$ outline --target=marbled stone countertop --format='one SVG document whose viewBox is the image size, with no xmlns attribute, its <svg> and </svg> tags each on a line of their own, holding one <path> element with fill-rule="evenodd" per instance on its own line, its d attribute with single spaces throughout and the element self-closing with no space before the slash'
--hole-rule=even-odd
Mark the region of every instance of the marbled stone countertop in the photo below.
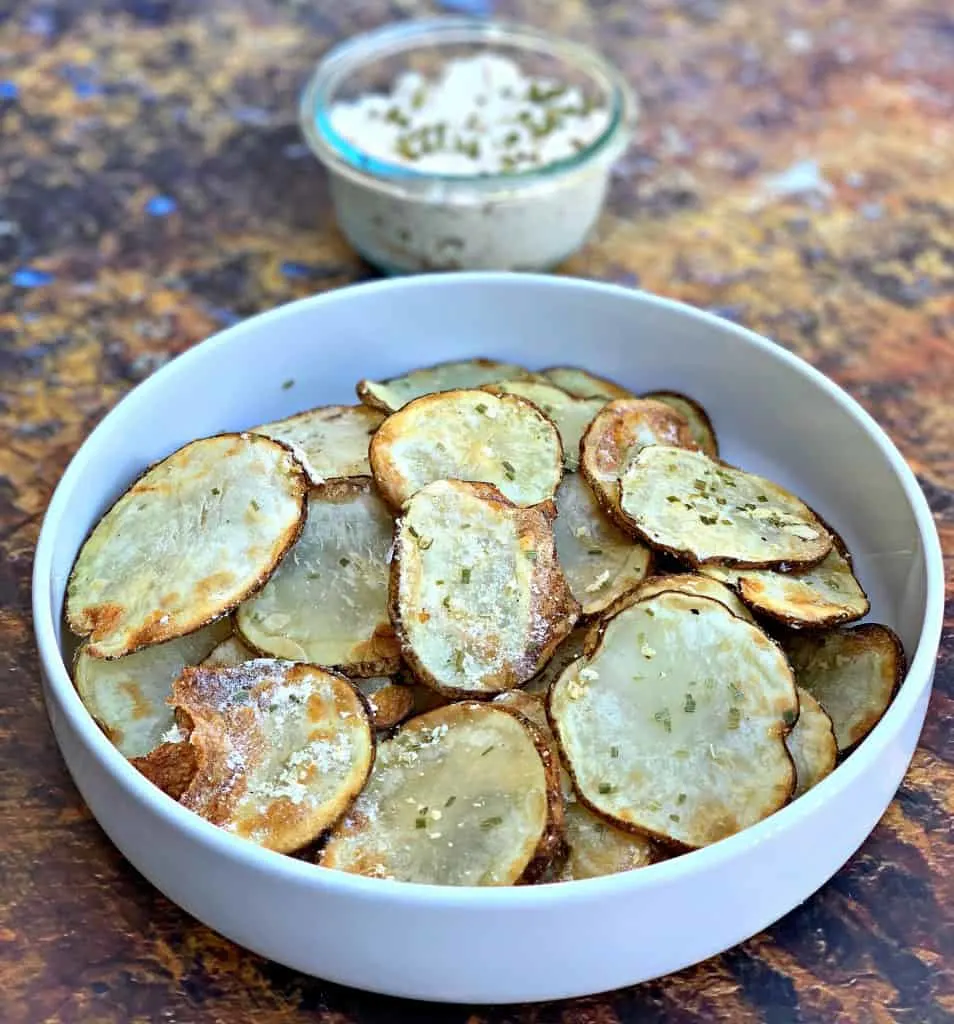
<svg viewBox="0 0 954 1024">
<path fill-rule="evenodd" d="M 236 948 L 170 905 L 123 861 L 90 818 L 59 759 L 42 707 L 29 612 L 31 558 L 42 513 L 64 465 L 94 424 L 134 383 L 222 326 L 287 300 L 373 275 L 334 229 L 325 180 L 299 141 L 295 98 L 310 68 L 330 42 L 381 22 L 434 10 L 418 0 L 219 0 L 8 0 L 0 3 L 0 1018 L 7 1024 L 84 1021 L 198 1024 L 312 1020 L 327 1024 L 439 1021 L 448 1024 L 671 1022 L 873 1024 L 954 1022 L 954 633 L 951 605 L 934 696 L 919 750 L 897 798 L 861 852 L 818 894 L 771 929 L 731 952 L 670 978 L 597 999 L 525 1008 L 424 1007 L 356 993 L 301 976 Z M 948 559 L 954 559 L 954 16 L 949 0 L 591 0 L 498 3 L 495 9 L 595 43 L 623 67 L 644 100 L 642 138 L 615 175 L 610 205 L 591 244 L 562 270 L 634 284 L 711 309 L 769 335 L 831 375 L 880 420 L 911 462 L 936 513 Z M 489 11 L 492 2 L 456 0 L 446 8 Z"/>
</svg>

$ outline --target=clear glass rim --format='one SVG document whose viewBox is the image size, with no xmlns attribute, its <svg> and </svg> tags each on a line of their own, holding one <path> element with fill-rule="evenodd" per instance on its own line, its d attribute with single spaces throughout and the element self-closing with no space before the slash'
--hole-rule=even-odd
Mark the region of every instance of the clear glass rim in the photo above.
<svg viewBox="0 0 954 1024">
<path fill-rule="evenodd" d="M 619 70 L 597 52 L 584 45 L 554 37 L 532 27 L 502 21 L 436 17 L 394 24 L 359 35 L 332 48 L 321 60 L 301 96 L 299 111 L 300 128 L 310 149 L 321 162 L 333 170 L 373 186 L 418 191 L 438 185 L 484 191 L 512 191 L 549 183 L 552 179 L 589 170 L 596 161 L 613 162 L 629 143 L 638 108 L 636 97 Z M 329 110 L 332 92 L 345 76 L 370 61 L 394 56 L 418 47 L 469 43 L 495 43 L 550 56 L 571 64 L 595 80 L 605 92 L 611 105 L 610 122 L 601 134 L 572 156 L 536 168 L 517 172 L 464 175 L 427 172 L 371 157 L 339 134 L 331 125 Z"/>
</svg>

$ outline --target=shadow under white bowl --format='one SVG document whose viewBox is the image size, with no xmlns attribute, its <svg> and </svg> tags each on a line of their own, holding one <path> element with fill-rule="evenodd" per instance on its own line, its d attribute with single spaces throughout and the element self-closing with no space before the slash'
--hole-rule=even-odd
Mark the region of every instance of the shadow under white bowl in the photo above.
<svg viewBox="0 0 954 1024">
<path fill-rule="evenodd" d="M 144 876 L 186 911 L 243 946 L 311 975 L 382 993 L 433 1000 L 500 1003 L 567 997 L 613 989 L 677 970 L 726 949 L 775 921 L 816 891 L 858 848 L 890 802 L 912 756 L 926 711 L 943 616 L 943 568 L 936 528 L 915 478 L 885 434 L 853 400 L 803 362 L 749 331 L 674 302 L 608 285 L 530 275 L 462 274 L 361 285 L 287 305 L 228 329 L 174 361 L 137 388 L 99 425 L 70 464 L 49 506 L 35 557 L 33 607 L 48 712 L 64 758 L 83 797 L 112 841 Z M 386 377 L 419 365 L 480 354 L 540 367 L 560 363 L 581 364 L 637 390 L 680 389 L 703 401 L 714 421 L 726 460 L 775 478 L 804 497 L 844 534 L 872 601 L 872 616 L 897 630 L 911 659 L 908 676 L 888 713 L 855 753 L 817 788 L 764 822 L 702 851 L 630 873 L 559 885 L 497 889 L 430 887 L 352 876 L 272 853 L 217 829 L 162 794 L 126 763 L 85 712 L 63 664 L 61 615 L 66 581 L 78 548 L 96 519 L 146 466 L 192 438 L 272 420 L 312 405 L 350 402 L 359 376 Z"/>
</svg>

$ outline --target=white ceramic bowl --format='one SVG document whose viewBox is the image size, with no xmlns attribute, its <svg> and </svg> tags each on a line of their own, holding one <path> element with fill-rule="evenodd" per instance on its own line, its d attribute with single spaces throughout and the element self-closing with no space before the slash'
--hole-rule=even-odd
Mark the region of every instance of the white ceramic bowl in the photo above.
<svg viewBox="0 0 954 1024">
<path fill-rule="evenodd" d="M 898 451 L 865 412 L 827 379 L 777 346 L 729 323 L 670 301 L 608 285 L 533 276 L 463 274 L 390 281 L 346 289 L 285 306 L 233 327 L 170 363 L 134 391 L 100 424 L 73 460 L 53 497 L 37 548 L 34 579 L 34 617 L 50 718 L 66 762 L 84 798 L 110 838 L 143 875 L 184 909 L 243 946 L 304 972 L 363 989 L 431 1000 L 506 1002 L 566 997 L 620 987 L 682 968 L 725 949 L 765 927 L 814 893 L 859 846 L 887 807 L 907 767 L 924 720 L 942 621 L 943 573 L 939 542 L 926 501 Z M 575 361 L 639 390 L 677 388 L 698 397 L 711 413 L 727 458 L 794 488 L 844 533 L 872 602 L 872 615 L 898 631 L 912 661 L 907 678 L 885 718 L 847 761 L 810 793 L 753 828 L 699 852 L 627 874 L 552 886 L 493 889 L 429 887 L 351 876 L 268 852 L 209 825 L 159 792 L 126 763 L 88 716 L 72 686 L 61 655 L 61 611 L 68 572 L 88 529 L 145 465 L 192 438 L 274 419 L 311 404 L 348 402 L 360 375 L 388 376 L 417 365 L 478 354 L 510 359 L 534 367 Z"/>
</svg>

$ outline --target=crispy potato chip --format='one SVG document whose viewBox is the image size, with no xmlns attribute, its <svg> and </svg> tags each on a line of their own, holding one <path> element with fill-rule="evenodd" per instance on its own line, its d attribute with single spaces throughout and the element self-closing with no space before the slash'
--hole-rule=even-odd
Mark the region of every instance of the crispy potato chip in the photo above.
<svg viewBox="0 0 954 1024">
<path fill-rule="evenodd" d="M 255 432 L 268 436 L 288 444 L 304 467 L 313 486 L 332 479 L 370 475 L 368 452 L 371 437 L 385 419 L 385 413 L 364 405 L 350 406 L 326 406 L 299 413 L 283 420 L 268 423 L 255 428 Z"/>
<path fill-rule="evenodd" d="M 201 668 L 225 668 L 234 667 L 248 661 L 257 659 L 260 655 L 251 649 L 238 635 L 233 634 L 217 645 L 204 660 L 199 663 Z"/>
<path fill-rule="evenodd" d="M 557 429 L 536 406 L 515 395 L 497 396 L 481 390 L 463 390 L 431 395 L 415 400 L 387 419 L 371 441 L 370 458 L 373 475 L 385 499 L 396 509 L 423 486 L 435 480 L 456 479 L 494 484 L 512 502 L 526 507 L 551 499 L 562 476 L 562 447 Z"/>
<path fill-rule="evenodd" d="M 692 849 L 717 841 L 765 818 L 789 801 L 795 785 L 795 771 L 784 738 L 797 719 L 798 703 L 791 669 L 781 650 L 756 627 L 735 616 L 716 600 L 668 591 L 624 608 L 587 640 L 588 657 L 569 666 L 549 690 L 548 713 L 579 797 L 598 815 L 620 826 Z"/>
<path fill-rule="evenodd" d="M 533 695 L 546 696 L 551 684 L 569 664 L 583 655 L 584 644 L 590 629 L 585 626 L 579 626 L 571 631 L 567 637 L 559 644 L 543 668 L 523 688 L 523 692 Z"/>
<path fill-rule="evenodd" d="M 831 720 L 818 702 L 803 688 L 798 686 L 798 694 L 800 711 L 797 723 L 786 738 L 786 744 L 796 767 L 796 786 L 794 798 L 801 796 L 833 771 L 836 766 L 838 751 Z"/>
<path fill-rule="evenodd" d="M 903 678 L 906 668 L 903 647 L 894 632 L 882 624 L 868 623 L 818 634 L 809 633 L 791 635 L 785 643 L 798 683 L 815 698 L 831 719 L 839 753 L 846 754 L 859 744 L 877 724 L 889 706 Z"/>
<path fill-rule="evenodd" d="M 144 756 L 135 757 L 130 759 L 131 764 L 152 783 L 175 800 L 179 800 L 192 783 L 198 769 L 198 764 L 195 752 L 187 740 L 171 742 L 164 742 Z"/>
<path fill-rule="evenodd" d="M 475 388 L 500 380 L 520 378 L 529 374 L 521 367 L 514 364 L 479 358 L 457 362 L 447 362 L 414 371 L 403 376 L 378 382 L 365 379 L 359 382 L 356 389 L 359 399 L 367 405 L 387 413 L 395 412 L 413 400 L 432 393 Z"/>
<path fill-rule="evenodd" d="M 696 573 L 681 573 L 653 577 L 644 581 L 638 589 L 639 598 L 644 599 L 666 591 L 676 591 L 711 598 L 718 601 L 735 615 L 749 622 L 755 621 L 747 607 L 742 603 L 732 589 L 714 578 Z"/>
<path fill-rule="evenodd" d="M 335 829 L 319 857 L 320 865 L 368 876 L 439 885 L 495 886 L 512 884 L 534 874 L 549 862 L 557 848 L 562 822 L 558 770 L 549 747 L 528 722 L 513 711 L 487 704 L 468 702 L 447 706 L 408 721 L 392 739 L 382 741 L 370 780 L 350 812 Z"/>
<path fill-rule="evenodd" d="M 832 548 L 832 537 L 809 508 L 794 495 L 769 480 L 720 463 L 699 452 L 663 446 L 644 447 L 629 464 L 621 479 L 621 511 L 637 535 L 648 543 L 696 565 L 722 561 L 738 566 L 761 567 L 818 563 Z"/>
<path fill-rule="evenodd" d="M 483 389 L 495 394 L 515 394 L 531 402 L 541 410 L 557 427 L 562 443 L 565 468 L 573 472 L 578 468 L 580 441 L 588 426 L 607 402 L 604 398 L 583 399 L 572 395 L 560 388 L 543 380 L 524 379 L 520 380 L 504 381 L 489 385 L 485 385 Z"/>
<path fill-rule="evenodd" d="M 374 758 L 374 742 L 365 702 L 346 679 L 315 666 L 261 658 L 233 668 L 187 669 L 173 687 L 173 704 L 190 722 L 189 742 L 197 759 L 197 773 L 180 802 L 216 825 L 278 852 L 293 852 L 313 840 L 345 812 L 367 781 Z"/>
<path fill-rule="evenodd" d="M 304 470 L 284 445 L 256 434 L 225 434 L 189 443 L 147 471 L 105 514 L 82 546 L 67 587 L 66 618 L 73 633 L 89 637 L 88 652 L 93 657 L 118 658 L 146 646 L 180 637 L 227 613 L 266 581 L 301 531 L 305 513 L 306 482 Z"/>
<path fill-rule="evenodd" d="M 427 485 L 409 501 L 397 527 L 391 573 L 391 615 L 407 662 L 417 679 L 449 697 L 487 696 L 522 685 L 538 671 L 575 622 L 579 612 L 557 560 L 552 529 L 553 505 L 520 510 L 490 485 L 446 480 Z"/>
<path fill-rule="evenodd" d="M 710 419 L 704 408 L 696 400 L 677 392 L 659 391 L 646 394 L 644 398 L 666 404 L 683 415 L 688 422 L 691 435 L 696 446 L 706 454 L 713 458 L 717 457 L 719 452 L 716 434 Z"/>
<path fill-rule="evenodd" d="M 614 827 L 595 815 L 577 799 L 570 775 L 561 766 L 560 771 L 565 827 L 564 856 L 549 880 L 564 881 L 602 876 L 646 866 L 656 858 L 653 843 L 644 836 L 623 831 Z M 559 751 L 547 718 L 544 697 L 517 690 L 498 695 L 493 703 L 510 707 L 519 712 L 533 724 L 552 747 L 554 759 L 559 764 Z"/>
<path fill-rule="evenodd" d="M 582 398 L 602 397 L 608 399 L 623 399 L 636 397 L 632 392 L 612 381 L 598 376 L 580 368 L 572 367 L 552 367 L 541 371 L 541 375 L 548 379 L 558 387 L 572 395 Z"/>
<path fill-rule="evenodd" d="M 158 747 L 170 730 L 175 731 L 173 712 L 167 702 L 172 690 L 172 683 L 186 667 L 198 664 L 231 632 L 231 625 L 226 617 L 193 633 L 114 660 L 107 660 L 91 657 L 87 643 L 78 648 L 74 664 L 74 683 L 84 705 L 106 735 L 126 758 L 142 757 Z"/>
<path fill-rule="evenodd" d="M 393 522 L 386 508 L 376 494 L 368 477 L 334 481 L 310 491 L 307 520 L 298 542 L 263 589 L 238 609 L 235 622 L 243 638 L 255 649 L 272 656 L 320 664 L 356 676 L 388 675 L 399 667 L 399 646 L 388 618 L 388 555 L 392 541 Z"/>
<path fill-rule="evenodd" d="M 586 431 L 581 442 L 581 469 L 594 493 L 606 511 L 616 519 L 620 518 L 619 506 L 620 496 L 619 484 L 620 476 L 631 460 L 643 447 L 650 445 L 664 445 L 692 447 L 693 443 L 687 421 L 680 413 L 661 403 L 640 399 L 610 401 L 594 419 Z"/>
<path fill-rule="evenodd" d="M 835 535 L 832 549 L 820 563 L 808 569 L 787 573 L 772 570 L 734 569 L 721 566 L 705 566 L 701 571 L 711 577 L 736 588 L 743 601 L 756 611 L 793 627 L 828 627 L 856 620 L 866 615 L 870 607 L 867 596 L 853 573 L 846 549 Z"/>
<path fill-rule="evenodd" d="M 648 548 L 622 531 L 608 518 L 582 475 L 577 473 L 566 473 L 558 489 L 555 500 L 558 514 L 553 527 L 559 561 L 572 593 L 586 615 L 598 614 L 623 595 L 632 591 L 644 580 L 651 568 L 652 554 Z"/>
<path fill-rule="evenodd" d="M 392 728 L 411 715 L 415 708 L 415 697 L 411 686 L 399 684 L 387 676 L 355 680 L 355 684 L 367 700 L 371 712 L 374 729 L 385 730 Z"/>
</svg>

